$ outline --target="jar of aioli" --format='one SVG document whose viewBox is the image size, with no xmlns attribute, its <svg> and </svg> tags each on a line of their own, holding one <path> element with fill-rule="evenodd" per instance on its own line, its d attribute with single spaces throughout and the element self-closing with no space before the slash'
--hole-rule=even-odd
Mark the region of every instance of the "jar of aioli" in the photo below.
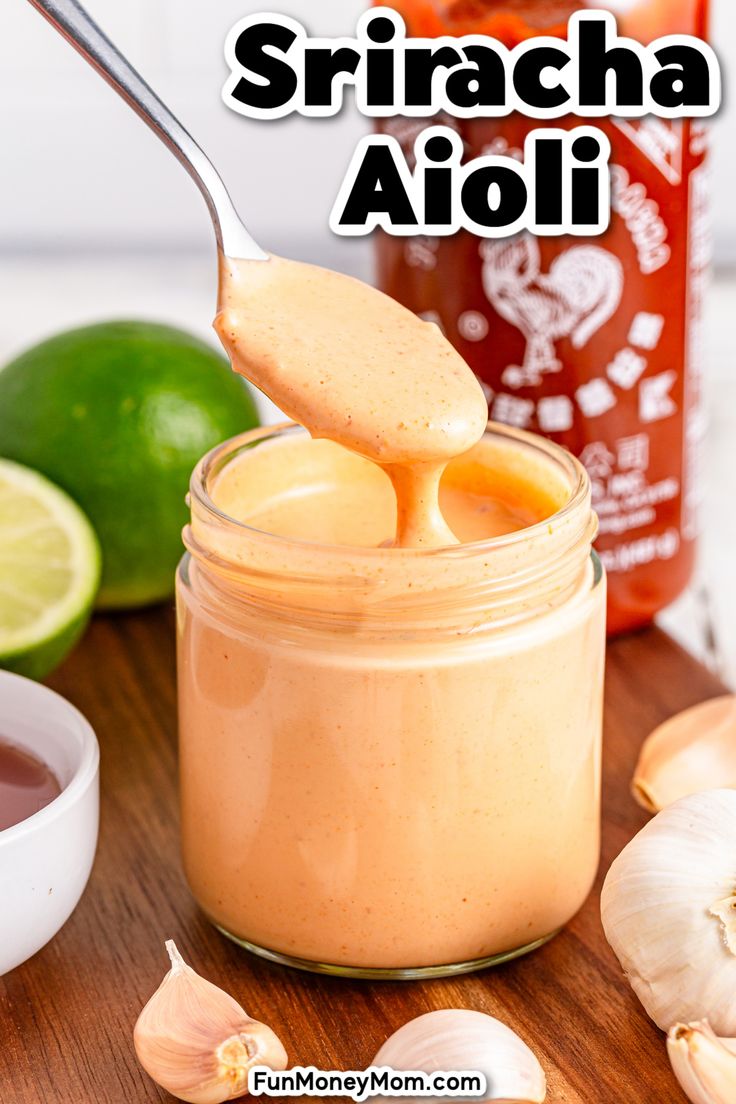
<svg viewBox="0 0 736 1104">
<path fill-rule="evenodd" d="M 422 316 L 436 320 L 485 385 L 493 419 L 546 434 L 578 455 L 589 470 L 601 529 L 597 547 L 609 577 L 609 631 L 616 633 L 645 625 L 685 589 L 694 568 L 700 488 L 699 474 L 704 426 L 701 399 L 703 295 L 711 260 L 705 130 L 701 121 L 663 120 L 653 116 L 639 120 L 595 119 L 611 141 L 612 220 L 609 232 L 595 239 L 522 237 L 484 243 L 464 231 L 451 238 L 400 239 L 378 234 L 379 281 L 381 288 Z M 537 34 L 565 35 L 568 16 L 584 8 L 607 8 L 617 15 L 620 33 L 647 43 L 666 34 L 707 35 L 708 0 L 439 0 L 397 0 L 391 5 L 405 18 L 409 34 L 424 37 L 486 33 L 512 47 Z M 386 120 L 382 129 L 400 139 L 409 158 L 418 132 L 434 121 L 456 128 L 464 140 L 468 159 L 489 153 L 521 158 L 528 132 L 545 124 L 516 114 L 506 118 Z M 553 122 L 556 127 L 575 127 L 581 120 L 571 117 Z"/>
<path fill-rule="evenodd" d="M 556 444 L 496 425 L 470 453 L 451 462 L 440 488 L 443 512 L 464 544 L 436 551 L 385 547 L 396 521 L 396 501 L 388 477 L 379 467 L 329 441 L 313 440 L 297 426 L 256 430 L 213 451 L 196 469 L 191 484 L 191 524 L 184 533 L 188 551 L 178 573 L 178 641 L 182 834 L 186 875 L 199 905 L 218 928 L 251 951 L 292 966 L 349 976 L 424 977 L 457 973 L 507 960 L 541 945 L 570 920 L 590 892 L 599 860 L 600 753 L 605 632 L 605 577 L 591 547 L 596 527 L 589 479 L 581 464 Z"/>
</svg>

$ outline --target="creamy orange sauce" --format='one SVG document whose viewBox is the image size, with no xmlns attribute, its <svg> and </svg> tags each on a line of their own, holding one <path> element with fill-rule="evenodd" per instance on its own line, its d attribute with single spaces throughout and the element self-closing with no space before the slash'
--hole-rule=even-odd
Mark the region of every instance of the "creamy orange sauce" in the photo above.
<svg viewBox="0 0 736 1104">
<path fill-rule="evenodd" d="M 331 440 L 382 466 L 390 476 L 398 499 L 396 542 L 399 547 L 443 547 L 457 542 L 438 506 L 438 484 L 447 462 L 471 448 L 483 435 L 488 416 L 485 395 L 470 369 L 437 328 L 364 283 L 331 271 L 274 257 L 267 262 L 237 261 L 221 257 L 219 308 L 215 327 L 236 368 L 315 438 Z"/>
<path fill-rule="evenodd" d="M 589 547 L 594 531 L 589 489 L 580 465 L 519 433 L 486 429 L 487 403 L 471 372 L 438 331 L 365 285 L 323 270 L 275 259 L 266 263 L 222 261 L 218 331 L 235 367 L 307 430 L 255 431 L 200 467 L 193 480 L 192 523 L 184 536 L 191 554 L 178 583 L 181 799 L 184 860 L 188 881 L 204 910 L 225 932 L 292 958 L 362 968 L 436 967 L 516 951 L 551 935 L 571 918 L 590 890 L 597 864 L 605 586 L 595 585 Z"/>
<path fill-rule="evenodd" d="M 409 968 L 467 961 L 516 950 L 552 934 L 572 917 L 588 894 L 598 863 L 599 782 L 605 586 L 594 587 L 589 552 L 591 514 L 563 519 L 556 512 L 572 493 L 560 470 L 524 445 L 487 439 L 450 463 L 439 488 L 443 513 L 463 544 L 443 550 L 380 548 L 394 531 L 397 507 L 390 480 L 378 466 L 336 444 L 299 435 L 244 449 L 207 481 L 211 499 L 228 523 L 195 512 L 188 542 L 223 564 L 222 574 L 194 556 L 179 592 L 180 750 L 183 843 L 186 875 L 204 911 L 227 932 L 272 951 L 318 962 L 365 968 Z M 528 534 L 507 548 L 465 543 L 509 533 Z M 580 544 L 565 579 L 555 579 L 556 564 L 564 565 L 581 520 Z"/>
<path fill-rule="evenodd" d="M 390 545 L 397 527 L 398 505 L 389 476 L 378 466 L 330 441 L 314 441 L 305 436 L 275 443 L 254 453 L 245 454 L 226 468 L 211 489 L 215 503 L 227 516 L 264 532 L 291 539 L 348 548 L 378 548 Z M 516 532 L 551 516 L 564 502 L 565 489 L 551 481 L 541 486 L 533 480 L 533 472 L 499 471 L 497 450 L 488 441 L 481 441 L 463 457 L 450 462 L 441 481 L 437 499 L 455 542 L 466 544 Z"/>
</svg>

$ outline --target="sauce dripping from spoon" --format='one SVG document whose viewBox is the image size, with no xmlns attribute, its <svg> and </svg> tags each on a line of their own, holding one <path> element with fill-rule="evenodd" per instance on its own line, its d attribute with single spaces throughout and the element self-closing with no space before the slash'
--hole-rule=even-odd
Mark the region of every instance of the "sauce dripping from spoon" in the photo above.
<svg viewBox="0 0 736 1104">
<path fill-rule="evenodd" d="M 398 501 L 397 547 L 437 548 L 459 543 L 441 514 L 438 498 L 440 478 L 449 461 L 471 449 L 483 437 L 488 417 L 486 398 L 470 368 L 434 325 L 426 322 L 366 283 L 317 267 L 274 257 L 266 262 L 221 258 L 219 307 L 215 327 L 235 369 L 271 398 L 288 416 L 306 428 L 314 438 L 329 439 L 383 467 L 391 479 Z"/>
</svg>

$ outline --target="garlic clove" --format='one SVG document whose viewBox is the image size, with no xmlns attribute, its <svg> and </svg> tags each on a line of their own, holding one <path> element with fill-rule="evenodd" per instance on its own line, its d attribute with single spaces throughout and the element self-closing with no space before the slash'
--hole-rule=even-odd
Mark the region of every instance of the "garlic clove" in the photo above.
<svg viewBox="0 0 736 1104">
<path fill-rule="evenodd" d="M 427 1013 L 405 1024 L 386 1041 L 373 1060 L 372 1066 L 390 1068 L 401 1071 L 442 1072 L 472 1071 L 485 1074 L 487 1081 L 487 1095 L 479 1099 L 510 1104 L 540 1104 L 546 1098 L 546 1078 L 539 1061 L 528 1046 L 510 1029 L 496 1019 L 477 1011 L 454 1009 Z M 415 1104 L 415 1098 L 402 1097 L 400 1104 Z M 399 1104 L 390 1098 L 382 1098 L 382 1104 Z"/>
<path fill-rule="evenodd" d="M 736 790 L 725 789 L 690 795 L 663 810 L 632 840 L 613 863 L 606 878 L 601 897 L 601 916 L 606 937 L 647 1013 L 662 1030 L 667 1031 L 676 1023 L 689 1023 L 707 1018 L 716 1034 L 724 1038 L 736 1038 L 736 909 L 727 907 L 736 890 Z"/>
<path fill-rule="evenodd" d="M 736 787 L 736 695 L 726 695 L 700 704 L 673 717 L 655 730 L 643 745 L 632 785 L 632 791 L 638 803 L 650 812 L 656 812 L 687 795 L 719 787 Z"/>
<path fill-rule="evenodd" d="M 151 1078 L 175 1097 L 190 1104 L 222 1104 L 247 1093 L 248 1071 L 255 1066 L 266 1066 L 274 1070 L 285 1070 L 288 1061 L 285 1049 L 273 1031 L 265 1025 L 252 1019 L 232 997 L 200 976 L 184 962 L 173 941 L 167 941 L 166 946 L 171 962 L 171 969 L 141 1012 L 134 1030 L 134 1044 L 139 1061 Z"/>
<path fill-rule="evenodd" d="M 736 1040 L 719 1040 L 706 1021 L 688 1025 L 678 1024 L 670 1031 L 667 1042 L 669 1058 L 676 1077 L 692 1104 L 734 1104 L 736 1100 Z"/>
</svg>

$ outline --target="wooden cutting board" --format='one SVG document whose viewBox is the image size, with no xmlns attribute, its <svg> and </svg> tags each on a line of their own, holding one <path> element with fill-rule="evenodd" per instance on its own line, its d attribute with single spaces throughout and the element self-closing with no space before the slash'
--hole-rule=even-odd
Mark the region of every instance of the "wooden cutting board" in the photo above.
<svg viewBox="0 0 736 1104">
<path fill-rule="evenodd" d="M 163 940 L 174 937 L 189 960 L 204 975 L 234 994 L 252 1015 L 269 1023 L 281 1036 L 294 1063 L 322 1068 L 365 1068 L 387 1035 L 411 1018 L 431 1009 L 466 1007 L 494 1014 L 518 1031 L 534 1048 L 549 1075 L 549 1104 L 683 1104 L 684 1099 L 670 1072 L 661 1036 L 642 1013 L 604 939 L 598 914 L 598 888 L 571 926 L 546 948 L 513 964 L 460 979 L 419 983 L 369 983 L 317 977 L 275 966 L 246 955 L 219 935 L 199 914 L 185 885 L 178 858 L 176 776 L 176 721 L 172 610 L 97 619 L 80 647 L 49 683 L 86 713 L 98 735 L 102 752 L 102 821 L 99 853 L 92 879 L 81 904 L 61 934 L 30 962 L 0 980 L 0 1103 L 5 1104 L 121 1104 L 169 1100 L 138 1068 L 132 1046 L 132 1029 L 139 1011 L 168 969 Z M 629 796 L 628 787 L 640 744 L 654 726 L 675 712 L 723 691 L 718 682 L 660 631 L 653 630 L 614 642 L 609 649 L 607 690 L 603 870 L 647 819 Z"/>
</svg>

